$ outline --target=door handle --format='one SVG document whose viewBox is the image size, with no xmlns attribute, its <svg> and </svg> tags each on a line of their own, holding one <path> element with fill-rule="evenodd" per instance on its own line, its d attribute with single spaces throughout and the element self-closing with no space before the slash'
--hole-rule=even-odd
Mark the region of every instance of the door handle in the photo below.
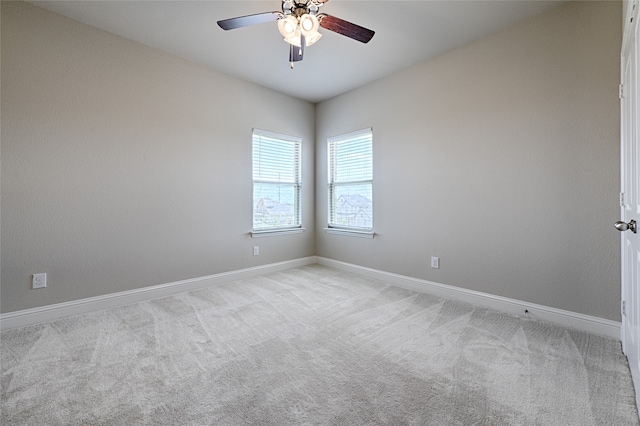
<svg viewBox="0 0 640 426">
<path fill-rule="evenodd" d="M 628 223 L 627 223 L 623 221 L 619 221 L 614 224 L 614 225 L 619 231 L 623 231 L 630 230 L 634 233 L 638 232 L 637 231 L 636 220 L 632 220 Z"/>
</svg>

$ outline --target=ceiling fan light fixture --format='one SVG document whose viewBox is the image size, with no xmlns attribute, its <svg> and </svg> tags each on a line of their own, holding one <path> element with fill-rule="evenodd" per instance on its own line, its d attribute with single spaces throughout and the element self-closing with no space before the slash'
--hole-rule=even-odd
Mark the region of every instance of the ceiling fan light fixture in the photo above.
<svg viewBox="0 0 640 426">
<path fill-rule="evenodd" d="M 282 19 L 278 20 L 278 28 L 283 37 L 287 38 L 293 36 L 296 32 L 298 28 L 298 20 L 293 16 L 290 15 Z"/>
<path fill-rule="evenodd" d="M 301 30 L 305 37 L 314 33 L 318 31 L 319 26 L 319 22 L 316 16 L 308 14 L 303 14 L 300 18 L 300 24 Z"/>
<path fill-rule="evenodd" d="M 319 40 L 323 36 L 318 32 L 319 26 L 319 21 L 315 15 L 307 14 L 303 14 L 300 18 L 300 29 L 301 33 L 305 36 L 306 42 L 306 46 L 310 46 Z"/>
</svg>

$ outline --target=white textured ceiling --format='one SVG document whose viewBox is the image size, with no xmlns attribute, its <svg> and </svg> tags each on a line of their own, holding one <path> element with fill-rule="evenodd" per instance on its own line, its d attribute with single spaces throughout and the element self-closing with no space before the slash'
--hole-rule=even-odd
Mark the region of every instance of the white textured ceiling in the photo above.
<svg viewBox="0 0 640 426">
<path fill-rule="evenodd" d="M 90 25 L 277 91 L 313 102 L 325 100 L 373 81 L 416 63 L 428 59 L 546 11 L 565 2 L 540 0 L 410 1 L 395 0 L 377 1 L 331 0 L 320 8 L 323 12 L 374 30 L 376 34 L 367 45 L 320 28 L 323 38 L 305 51 L 305 59 L 290 70 L 288 60 L 288 46 L 282 39 L 275 22 L 225 31 L 216 26 L 218 20 L 263 12 L 281 10 L 281 2 L 277 0 L 247 1 L 120 1 L 30 1 L 30 3 Z"/>
</svg>

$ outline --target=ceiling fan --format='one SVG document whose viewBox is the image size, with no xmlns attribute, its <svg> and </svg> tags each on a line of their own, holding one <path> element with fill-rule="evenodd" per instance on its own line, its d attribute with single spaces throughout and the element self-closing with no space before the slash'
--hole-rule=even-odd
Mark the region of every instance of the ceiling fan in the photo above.
<svg viewBox="0 0 640 426">
<path fill-rule="evenodd" d="M 282 11 L 267 12 L 221 20 L 216 23 L 224 30 L 229 30 L 264 23 L 277 21 L 279 30 L 290 47 L 289 52 L 289 61 L 293 70 L 293 63 L 303 59 L 304 49 L 318 41 L 322 35 L 318 31 L 319 27 L 332 31 L 364 43 L 369 42 L 374 35 L 374 31 L 324 13 L 318 13 L 320 7 L 330 0 L 282 0 Z"/>
</svg>

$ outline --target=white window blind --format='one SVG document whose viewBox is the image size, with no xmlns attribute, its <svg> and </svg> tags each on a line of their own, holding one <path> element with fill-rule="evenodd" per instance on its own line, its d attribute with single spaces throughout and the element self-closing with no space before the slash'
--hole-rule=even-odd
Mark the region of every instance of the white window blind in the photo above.
<svg viewBox="0 0 640 426">
<path fill-rule="evenodd" d="M 373 175 L 372 158 L 372 129 L 363 130 L 331 138 L 328 140 L 329 214 L 329 227 L 361 231 L 371 231 L 373 227 L 372 182 Z"/>
<path fill-rule="evenodd" d="M 281 230 L 301 227 L 300 197 L 301 187 L 301 139 L 295 137 L 273 133 L 262 130 L 253 129 L 253 231 L 276 230 Z"/>
</svg>

